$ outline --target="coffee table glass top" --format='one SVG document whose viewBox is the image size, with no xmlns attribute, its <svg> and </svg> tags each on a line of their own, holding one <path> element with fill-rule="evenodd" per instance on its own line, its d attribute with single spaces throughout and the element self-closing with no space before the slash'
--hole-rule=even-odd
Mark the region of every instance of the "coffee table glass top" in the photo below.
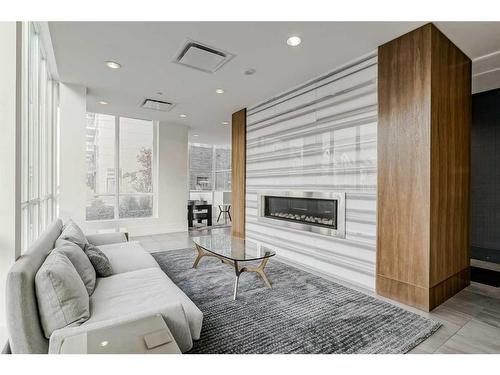
<svg viewBox="0 0 500 375">
<path fill-rule="evenodd" d="M 207 251 L 234 261 L 244 261 L 257 260 L 271 257 L 277 254 L 272 250 L 263 246 L 259 246 L 256 242 L 250 241 L 229 235 L 219 234 L 212 234 L 212 235 L 192 237 L 192 241 L 203 249 Z"/>
</svg>

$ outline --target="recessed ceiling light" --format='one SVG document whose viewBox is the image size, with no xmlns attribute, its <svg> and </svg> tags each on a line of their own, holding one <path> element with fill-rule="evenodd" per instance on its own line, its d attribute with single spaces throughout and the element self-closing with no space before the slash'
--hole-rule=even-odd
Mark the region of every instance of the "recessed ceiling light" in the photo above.
<svg viewBox="0 0 500 375">
<path fill-rule="evenodd" d="M 292 36 L 287 39 L 287 44 L 290 46 L 294 47 L 299 45 L 300 43 L 301 45 L 301 38 L 297 36 Z"/>
<path fill-rule="evenodd" d="M 248 69 L 243 73 L 246 75 L 252 75 L 256 73 L 256 70 L 252 68 Z"/>
<path fill-rule="evenodd" d="M 223 94 L 224 92 L 225 91 L 221 88 L 219 88 L 214 91 L 218 94 Z"/>
<path fill-rule="evenodd" d="M 97 104 L 105 105 L 110 104 L 106 101 L 102 100 L 97 102 L 99 103 Z"/>
<path fill-rule="evenodd" d="M 179 117 L 181 118 L 185 118 L 188 116 L 185 114 L 180 114 Z"/>
<path fill-rule="evenodd" d="M 222 125 L 227 125 L 230 123 L 228 121 L 224 121 L 223 123 L 222 121 Z"/>
<path fill-rule="evenodd" d="M 200 135 L 196 134 L 193 134 L 193 137 L 198 137 Z"/>
<path fill-rule="evenodd" d="M 106 64 L 109 68 L 113 69 L 117 69 L 121 68 L 121 64 L 118 63 L 113 61 L 107 61 Z"/>
<path fill-rule="evenodd" d="M 103 347 L 107 346 L 109 342 L 107 341 L 102 341 L 100 344 L 101 347 Z"/>
</svg>

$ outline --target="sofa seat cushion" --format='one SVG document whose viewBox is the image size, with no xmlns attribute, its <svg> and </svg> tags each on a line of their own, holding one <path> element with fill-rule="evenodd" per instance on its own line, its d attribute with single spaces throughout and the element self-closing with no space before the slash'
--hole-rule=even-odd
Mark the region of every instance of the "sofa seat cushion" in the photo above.
<svg viewBox="0 0 500 375">
<path fill-rule="evenodd" d="M 203 318 L 203 314 L 198 308 L 168 277 L 159 267 L 155 267 L 118 274 L 105 278 L 98 278 L 95 290 L 90 299 L 91 318 L 84 324 L 89 324 L 123 315 L 130 315 L 140 313 L 145 311 L 162 312 L 162 308 L 177 302 L 181 304 L 187 319 L 193 340 L 199 339 Z"/>
<path fill-rule="evenodd" d="M 114 273 L 116 274 L 148 268 L 159 268 L 158 264 L 150 254 L 146 252 L 139 242 L 135 241 L 131 241 L 129 242 L 118 243 L 106 245 L 102 245 L 98 247 L 108 258 Z"/>
</svg>

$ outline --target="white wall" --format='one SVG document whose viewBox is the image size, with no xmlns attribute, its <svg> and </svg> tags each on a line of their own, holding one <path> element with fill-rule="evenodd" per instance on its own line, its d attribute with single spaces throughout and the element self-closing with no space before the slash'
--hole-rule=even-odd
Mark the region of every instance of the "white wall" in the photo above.
<svg viewBox="0 0 500 375">
<path fill-rule="evenodd" d="M 7 332 L 5 326 L 5 287 L 6 275 L 11 265 L 20 254 L 20 127 L 20 123 L 16 120 L 17 104 L 16 88 L 19 83 L 17 77 L 18 52 L 16 22 L 0 22 L 0 126 L 2 133 L 0 140 L 0 168 L 2 175 L 0 179 L 0 310 L 0 352 L 7 339 Z"/>
<path fill-rule="evenodd" d="M 160 122 L 159 127 L 159 175 L 158 179 L 159 193 L 159 215 L 161 219 L 160 227 L 158 227 L 159 233 L 164 232 L 187 231 L 188 169 L 188 129 L 184 126 Z"/>
<path fill-rule="evenodd" d="M 79 85 L 66 84 L 60 83 L 60 184 L 59 207 L 59 215 L 64 221 L 71 218 L 81 225 L 85 220 L 86 188 L 85 190 L 86 182 L 85 142 L 86 136 L 86 88 Z"/>
<path fill-rule="evenodd" d="M 158 131 L 158 172 L 157 176 L 158 186 L 156 217 L 100 221 L 85 221 L 86 190 L 85 133 L 86 91 L 84 87 L 75 85 L 61 84 L 60 99 L 60 140 L 61 144 L 60 163 L 60 217 L 64 219 L 73 218 L 88 234 L 103 231 L 126 230 L 130 235 L 135 236 L 174 232 L 187 231 L 187 202 L 188 130 L 185 126 L 161 122 Z"/>
</svg>

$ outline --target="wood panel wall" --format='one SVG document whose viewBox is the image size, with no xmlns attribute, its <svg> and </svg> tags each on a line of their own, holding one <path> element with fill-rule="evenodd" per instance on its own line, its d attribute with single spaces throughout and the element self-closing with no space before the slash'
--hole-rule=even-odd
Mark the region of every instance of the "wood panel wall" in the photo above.
<svg viewBox="0 0 500 375">
<path fill-rule="evenodd" d="M 240 237 L 245 237 L 245 207 L 246 185 L 246 108 L 232 114 L 232 175 L 231 179 L 232 195 L 232 235 Z"/>
<path fill-rule="evenodd" d="M 377 293 L 393 299 L 429 311 L 469 284 L 470 167 L 471 81 L 471 61 L 431 23 L 378 47 L 378 134 L 377 229 Z"/>
</svg>

